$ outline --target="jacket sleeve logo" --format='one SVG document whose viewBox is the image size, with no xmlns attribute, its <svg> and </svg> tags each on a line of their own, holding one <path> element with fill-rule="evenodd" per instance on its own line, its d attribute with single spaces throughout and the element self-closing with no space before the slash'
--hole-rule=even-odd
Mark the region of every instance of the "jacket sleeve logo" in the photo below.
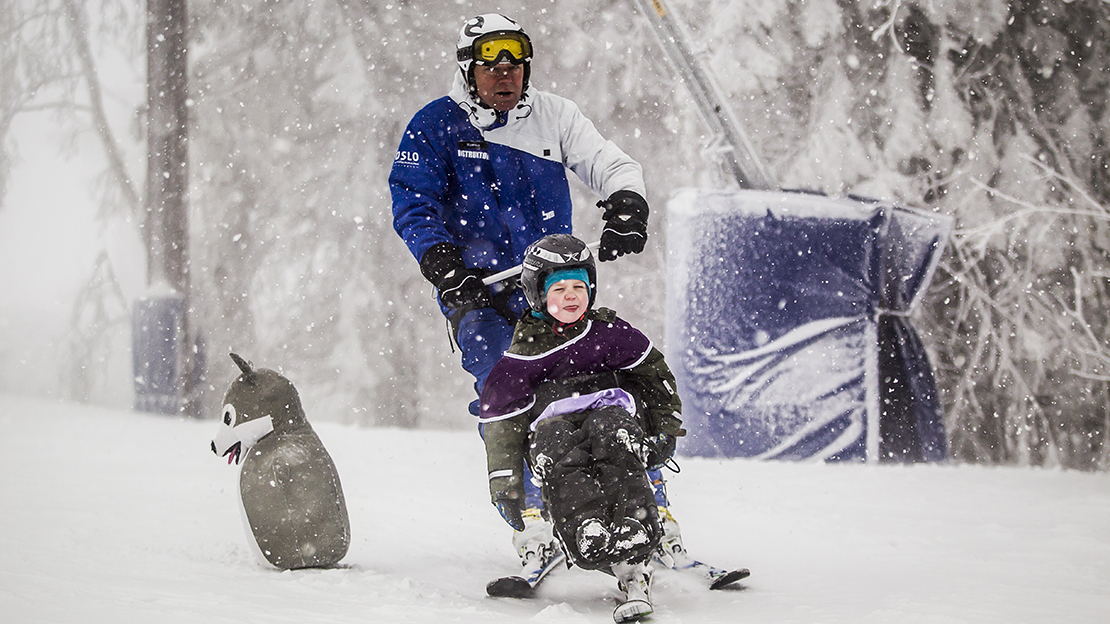
<svg viewBox="0 0 1110 624">
<path fill-rule="evenodd" d="M 398 150 L 395 156 L 394 164 L 411 167 L 419 166 L 420 160 L 420 154 L 416 151 Z"/>
</svg>

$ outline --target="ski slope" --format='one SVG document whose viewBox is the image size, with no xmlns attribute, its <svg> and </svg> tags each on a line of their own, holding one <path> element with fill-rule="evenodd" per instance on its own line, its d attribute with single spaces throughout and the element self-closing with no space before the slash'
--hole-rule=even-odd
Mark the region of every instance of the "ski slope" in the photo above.
<svg viewBox="0 0 1110 624">
<path fill-rule="evenodd" d="M 465 431 L 362 429 L 325 422 L 313 423 L 340 471 L 352 525 L 352 545 L 341 569 L 280 572 L 263 566 L 250 551 L 237 507 L 237 471 L 208 450 L 217 422 L 185 420 L 0 394 L 0 619 L 4 622 L 126 622 L 608 623 L 618 594 L 612 579 L 594 571 L 556 570 L 533 601 L 486 598 L 485 582 L 516 569 L 507 528 L 486 500 L 483 450 L 476 434 Z M 686 459 L 671 483 L 671 494 L 687 545 L 695 555 L 721 567 L 749 566 L 753 573 L 738 589 L 710 592 L 691 578 L 667 570 L 656 572 L 654 623 L 931 623 L 1110 622 L 1110 474 L 955 466 L 884 467 Z"/>
</svg>

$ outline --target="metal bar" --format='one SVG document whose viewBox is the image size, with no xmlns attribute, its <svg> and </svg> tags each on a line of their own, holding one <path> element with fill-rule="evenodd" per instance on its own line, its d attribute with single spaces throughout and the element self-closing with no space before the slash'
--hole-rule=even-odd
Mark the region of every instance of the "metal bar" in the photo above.
<svg viewBox="0 0 1110 624">
<path fill-rule="evenodd" d="M 483 279 L 483 283 L 486 285 L 490 285 L 518 275 L 522 272 L 522 265 L 517 265 L 517 266 L 507 269 L 495 274 L 488 276 Z M 597 241 L 586 245 L 591 251 L 596 252 L 600 245 L 600 241 Z"/>
<path fill-rule="evenodd" d="M 738 123 L 709 70 L 703 66 L 689 45 L 689 37 L 683 25 L 674 13 L 668 9 L 662 0 L 634 0 L 651 24 L 658 40 L 679 76 L 687 85 L 700 111 L 714 134 L 720 136 L 729 147 L 726 151 L 725 163 L 743 189 L 775 190 L 777 186 L 772 180 L 743 129 Z"/>
</svg>

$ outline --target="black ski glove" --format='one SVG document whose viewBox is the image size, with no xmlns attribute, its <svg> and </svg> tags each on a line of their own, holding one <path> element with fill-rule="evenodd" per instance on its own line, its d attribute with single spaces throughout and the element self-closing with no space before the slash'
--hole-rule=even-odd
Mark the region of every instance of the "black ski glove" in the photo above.
<svg viewBox="0 0 1110 624">
<path fill-rule="evenodd" d="M 603 214 L 604 226 L 601 236 L 598 257 L 600 261 L 610 261 L 627 254 L 639 253 L 643 251 L 647 237 L 647 226 L 649 210 L 646 200 L 636 192 L 628 190 L 615 191 L 608 199 L 597 204 L 605 210 Z"/>
<path fill-rule="evenodd" d="M 502 517 L 515 531 L 523 531 L 525 526 L 522 515 L 520 502 L 518 498 L 514 498 L 507 496 L 499 497 L 493 503 Z"/>
<path fill-rule="evenodd" d="M 420 261 L 421 272 L 437 289 L 440 302 L 446 307 L 453 310 L 464 307 L 477 308 L 491 307 L 492 301 L 489 287 L 482 283 L 481 271 L 465 267 L 460 248 L 445 242 L 435 245 L 427 250 Z"/>
</svg>

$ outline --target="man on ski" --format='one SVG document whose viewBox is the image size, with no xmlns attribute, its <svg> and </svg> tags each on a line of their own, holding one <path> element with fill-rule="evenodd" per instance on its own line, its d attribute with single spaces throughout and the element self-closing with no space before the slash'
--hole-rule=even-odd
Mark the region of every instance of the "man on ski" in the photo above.
<svg viewBox="0 0 1110 624">
<path fill-rule="evenodd" d="M 455 49 L 458 67 L 450 93 L 428 104 L 414 116 L 402 136 L 389 179 L 393 202 L 394 227 L 418 261 L 422 273 L 437 289 L 439 301 L 461 352 L 463 367 L 475 377 L 475 391 L 480 393 L 491 369 L 511 343 L 514 324 L 528 306 L 515 278 L 486 286 L 482 278 L 520 264 L 526 247 L 548 234 L 571 232 L 572 208 L 567 172 L 568 168 L 605 200 L 599 203 L 604 224 L 598 256 L 603 262 L 643 250 L 647 236 L 648 209 L 641 166 L 604 137 L 570 100 L 535 89 L 530 83 L 531 40 L 519 24 L 501 14 L 484 14 L 465 21 Z M 541 501 L 537 489 L 525 480 L 528 495 L 524 506 L 525 530 L 514 534 L 514 545 L 524 561 L 556 551 L 550 525 L 540 518 Z M 667 512 L 661 477 L 656 471 L 657 501 L 667 519 L 668 531 L 679 544 L 677 525 Z M 480 413 L 477 399 L 469 405 L 472 415 Z"/>
<path fill-rule="evenodd" d="M 518 321 L 510 348 L 490 372 L 480 398 L 492 501 L 506 521 L 516 530 L 523 530 L 524 460 L 541 482 L 546 512 L 569 559 L 581 568 L 612 571 L 626 597 L 613 614 L 618 623 L 651 614 L 650 589 L 652 570 L 647 563 L 663 537 L 663 528 L 646 468 L 658 468 L 673 455 L 675 440 L 686 433 L 681 427 L 681 406 L 674 379 L 660 352 L 645 335 L 605 308 L 593 308 L 597 285 L 594 256 L 583 242 L 567 234 L 553 234 L 526 249 L 520 282 L 530 308 Z"/>
</svg>

